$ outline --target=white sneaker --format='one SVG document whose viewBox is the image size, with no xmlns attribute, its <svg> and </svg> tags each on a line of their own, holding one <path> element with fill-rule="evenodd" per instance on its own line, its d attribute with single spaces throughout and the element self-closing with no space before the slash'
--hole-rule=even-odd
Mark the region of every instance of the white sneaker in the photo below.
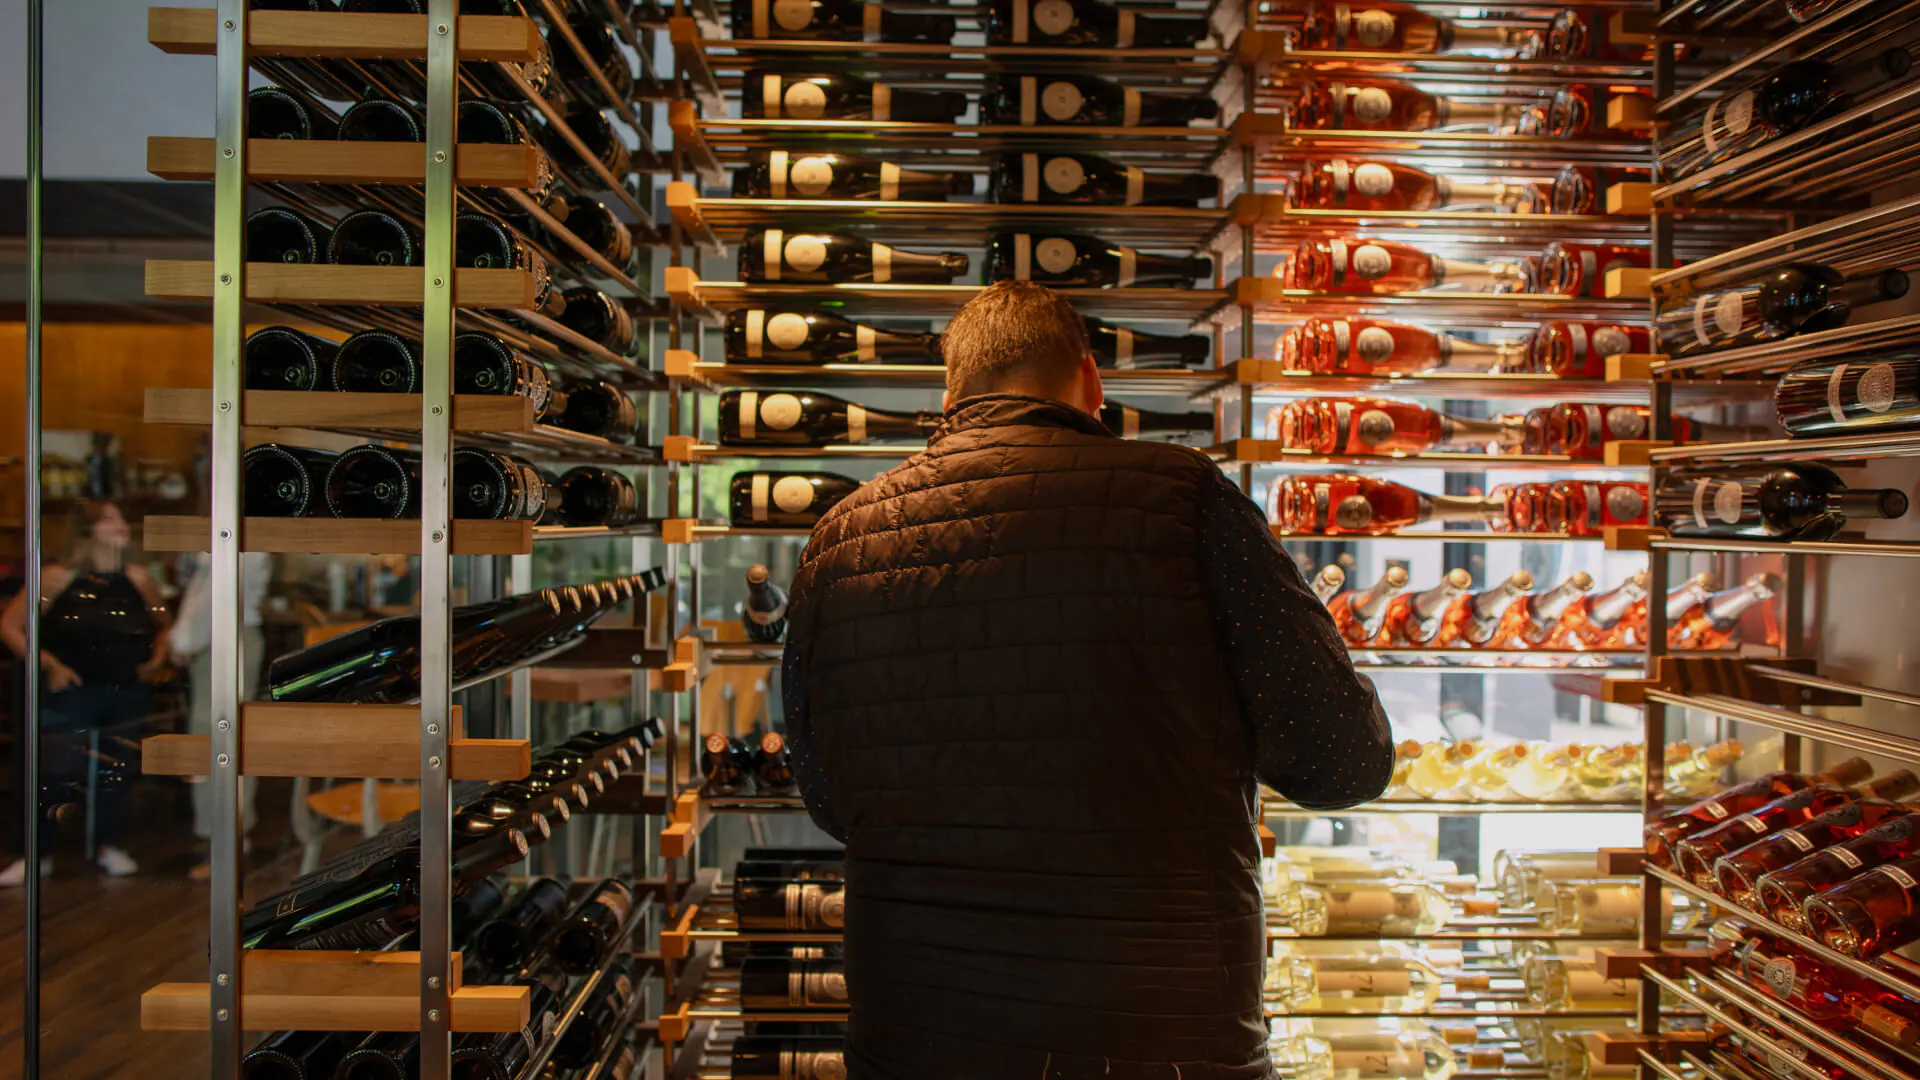
<svg viewBox="0 0 1920 1080">
<path fill-rule="evenodd" d="M 110 846 L 103 846 L 99 850 L 96 860 L 99 867 L 111 877 L 123 877 L 132 875 L 138 872 L 138 864 L 124 850 Z"/>
<path fill-rule="evenodd" d="M 0 888 L 12 888 L 24 886 L 26 864 L 24 859 L 17 859 L 0 872 Z M 43 857 L 40 861 L 40 876 L 48 876 L 52 870 L 52 857 Z"/>
</svg>

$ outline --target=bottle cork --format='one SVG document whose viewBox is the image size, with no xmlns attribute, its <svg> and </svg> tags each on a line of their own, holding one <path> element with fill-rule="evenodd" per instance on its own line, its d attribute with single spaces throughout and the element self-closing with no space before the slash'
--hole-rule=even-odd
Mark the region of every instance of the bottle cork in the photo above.
<svg viewBox="0 0 1920 1080">
<path fill-rule="evenodd" d="M 1479 1032 L 1477 1028 L 1471 1026 L 1453 1025 L 1436 1025 L 1434 1029 L 1438 1032 L 1447 1043 L 1454 1045 L 1470 1045 L 1479 1042 Z"/>
<path fill-rule="evenodd" d="M 1503 1051 L 1492 1049 L 1468 1051 L 1465 1055 L 1467 1066 L 1472 1069 L 1498 1069 L 1505 1066 L 1505 1055 Z"/>
<path fill-rule="evenodd" d="M 1497 915 L 1499 911 L 1499 904 L 1497 900 L 1489 899 L 1471 899 L 1463 901 L 1460 906 L 1462 914 L 1471 917 L 1488 917 Z"/>
<path fill-rule="evenodd" d="M 1909 1048 L 1920 1042 L 1920 1025 L 1906 1017 L 1881 1006 L 1875 1005 L 1867 1008 L 1860 1017 L 1861 1025 L 1869 1031 L 1898 1047 Z"/>
<path fill-rule="evenodd" d="M 1456 988 L 1462 990 L 1476 990 L 1483 991 L 1491 989 L 1491 976 L 1485 975 L 1458 975 L 1453 978 L 1453 983 Z"/>
</svg>

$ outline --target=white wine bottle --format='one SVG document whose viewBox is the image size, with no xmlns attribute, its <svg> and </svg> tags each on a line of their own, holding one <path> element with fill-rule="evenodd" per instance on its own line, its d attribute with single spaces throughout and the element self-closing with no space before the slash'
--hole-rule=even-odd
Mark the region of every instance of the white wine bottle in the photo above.
<svg viewBox="0 0 1920 1080">
<path fill-rule="evenodd" d="M 1449 985 L 1460 990 L 1489 990 L 1490 976 L 1463 972 L 1444 973 L 1423 959 L 1410 957 L 1360 954 L 1356 955 L 1310 956 L 1295 955 L 1270 959 L 1263 991 L 1269 1004 L 1306 1012 L 1341 1011 L 1359 1014 L 1427 1012 L 1438 1002 Z"/>
<path fill-rule="evenodd" d="M 1346 935 L 1427 936 L 1455 919 L 1454 902 L 1437 886 L 1423 882 L 1358 882 L 1338 885 L 1304 886 L 1300 891 L 1300 910 L 1289 923 L 1294 930 L 1306 936 Z M 1498 914 L 1497 901 L 1469 898 L 1460 904 L 1461 915 L 1486 916 Z"/>
</svg>

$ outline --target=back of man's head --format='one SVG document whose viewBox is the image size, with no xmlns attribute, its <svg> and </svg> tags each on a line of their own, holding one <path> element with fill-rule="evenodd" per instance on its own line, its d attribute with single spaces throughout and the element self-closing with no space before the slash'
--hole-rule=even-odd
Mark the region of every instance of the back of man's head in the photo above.
<svg viewBox="0 0 1920 1080">
<path fill-rule="evenodd" d="M 987 287 L 956 314 L 942 335 L 940 348 L 946 367 L 947 398 L 949 405 L 980 394 L 1013 393 L 1062 399 L 1086 407 L 1074 398 L 1090 353 L 1084 322 L 1068 301 L 1053 290 L 1031 282 L 1004 281 Z"/>
</svg>

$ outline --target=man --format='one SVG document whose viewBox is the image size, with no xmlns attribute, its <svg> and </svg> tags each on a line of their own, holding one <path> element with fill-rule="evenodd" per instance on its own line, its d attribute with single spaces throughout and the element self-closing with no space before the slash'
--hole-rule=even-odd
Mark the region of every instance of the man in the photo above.
<svg viewBox="0 0 1920 1080">
<path fill-rule="evenodd" d="M 1255 507 L 1203 456 L 1187 448 L 1114 439 L 1096 417 L 1104 396 L 1080 318 L 1063 298 L 1033 283 L 1001 283 L 969 302 L 943 334 L 948 409 L 927 450 L 853 493 L 820 521 L 792 584 L 784 681 L 787 721 L 801 786 L 814 820 L 847 845 L 845 964 L 851 1003 L 847 1061 L 852 1080 L 1265 1080 L 1271 1076 L 1260 999 L 1264 925 L 1258 870 L 1256 777 L 1302 805 L 1338 809 L 1379 795 L 1392 772 L 1392 739 L 1370 682 L 1353 671 L 1342 639 Z"/>
</svg>

